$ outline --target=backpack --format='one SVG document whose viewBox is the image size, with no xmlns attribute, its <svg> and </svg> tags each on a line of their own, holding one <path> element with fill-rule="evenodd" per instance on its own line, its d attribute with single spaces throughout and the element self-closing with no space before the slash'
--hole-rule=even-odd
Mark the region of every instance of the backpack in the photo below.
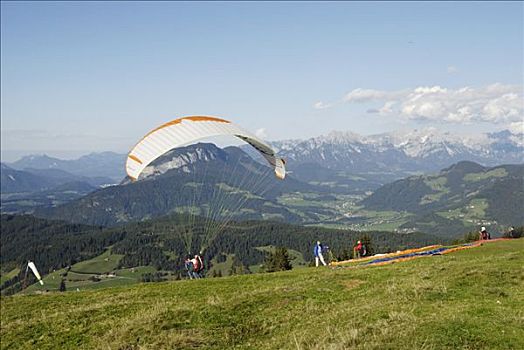
<svg viewBox="0 0 524 350">
<path fill-rule="evenodd" d="M 190 261 L 186 262 L 185 265 L 186 269 L 190 272 L 193 272 L 195 270 L 194 267 L 193 263 Z"/>
</svg>

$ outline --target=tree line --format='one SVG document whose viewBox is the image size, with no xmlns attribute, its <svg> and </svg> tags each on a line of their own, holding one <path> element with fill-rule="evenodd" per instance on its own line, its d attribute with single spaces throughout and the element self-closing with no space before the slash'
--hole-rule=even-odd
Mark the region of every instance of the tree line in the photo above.
<svg viewBox="0 0 524 350">
<path fill-rule="evenodd" d="M 249 266 L 264 263 L 267 255 L 256 247 L 276 246 L 299 251 L 307 262 L 312 259 L 312 250 L 314 243 L 318 240 L 331 247 L 335 257 L 342 257 L 344 252 L 351 251 L 352 247 L 362 234 L 354 231 L 329 229 L 320 227 L 308 227 L 265 221 L 231 222 L 210 242 L 203 233 L 206 222 L 198 218 L 189 228 L 187 218 L 182 215 L 174 215 L 150 221 L 133 223 L 111 228 L 67 223 L 63 221 L 41 219 L 28 215 L 1 215 L 1 252 L 0 261 L 3 274 L 20 267 L 20 273 L 7 281 L 0 287 L 2 291 L 21 284 L 23 278 L 28 282 L 34 282 L 34 277 L 30 274 L 25 277 L 25 267 L 28 260 L 34 261 L 43 276 L 51 272 L 97 256 L 109 249 L 115 254 L 124 255 L 119 264 L 119 268 L 142 266 L 153 266 L 159 271 L 174 271 L 177 275 L 183 274 L 184 260 L 190 253 L 197 253 L 204 246 L 208 246 L 203 255 L 204 265 L 209 269 L 214 258 L 223 259 L 226 255 L 233 254 L 235 258 L 233 273 L 249 272 Z M 369 233 L 377 252 L 381 252 L 436 243 L 438 238 L 420 233 L 406 234 L 399 234 L 388 232 Z M 183 239 L 189 230 L 193 231 L 191 251 L 188 252 Z"/>
</svg>

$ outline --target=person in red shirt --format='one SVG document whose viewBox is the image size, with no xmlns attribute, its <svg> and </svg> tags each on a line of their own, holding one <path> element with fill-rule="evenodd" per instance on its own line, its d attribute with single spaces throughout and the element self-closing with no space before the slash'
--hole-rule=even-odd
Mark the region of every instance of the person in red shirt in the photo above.
<svg viewBox="0 0 524 350">
<path fill-rule="evenodd" d="M 356 246 L 354 246 L 353 251 L 354 254 L 353 255 L 354 259 L 359 259 L 361 258 L 361 254 L 363 246 L 360 240 L 359 239 Z"/>
</svg>

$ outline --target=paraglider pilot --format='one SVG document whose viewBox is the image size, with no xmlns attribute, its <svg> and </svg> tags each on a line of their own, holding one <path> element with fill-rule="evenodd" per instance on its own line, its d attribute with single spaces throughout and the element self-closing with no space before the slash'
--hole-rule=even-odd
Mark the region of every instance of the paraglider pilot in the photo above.
<svg viewBox="0 0 524 350">
<path fill-rule="evenodd" d="M 491 238 L 490 234 L 489 233 L 486 229 L 485 227 L 481 227 L 481 229 L 479 233 L 479 239 L 482 240 L 490 240 Z"/>
<path fill-rule="evenodd" d="M 317 243 L 314 247 L 314 249 L 315 263 L 317 268 L 319 265 L 319 259 L 325 267 L 327 265 L 325 262 L 322 252 L 323 248 L 322 243 L 321 245 L 320 241 L 317 241 Z"/>
<path fill-rule="evenodd" d="M 353 249 L 353 258 L 355 259 L 359 259 L 363 256 L 366 255 L 366 248 L 360 240 L 359 240 Z"/>
</svg>

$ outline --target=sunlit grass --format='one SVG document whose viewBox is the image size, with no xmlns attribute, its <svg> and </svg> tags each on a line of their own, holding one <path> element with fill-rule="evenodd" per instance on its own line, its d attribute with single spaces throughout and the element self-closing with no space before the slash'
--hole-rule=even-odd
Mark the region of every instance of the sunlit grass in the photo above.
<svg viewBox="0 0 524 350">
<path fill-rule="evenodd" d="M 86 273 L 107 273 L 113 271 L 117 267 L 119 262 L 123 257 L 125 255 L 117 254 L 111 254 L 110 248 L 102 254 L 92 259 L 87 260 L 77 263 L 72 266 L 71 270 L 75 272 Z"/>
<path fill-rule="evenodd" d="M 196 348 L 217 349 L 450 349 L 524 349 L 524 239 L 486 244 L 482 246 L 450 254 L 378 267 L 350 269 L 306 268 L 279 273 L 247 275 L 222 278 L 147 284 L 88 291 L 2 297 L 1 330 L 1 348 L 40 349 L 90 348 L 97 349 L 180 349 Z"/>
<path fill-rule="evenodd" d="M 465 175 L 463 179 L 465 181 L 470 182 L 474 182 L 484 180 L 489 178 L 498 177 L 504 177 L 508 175 L 506 169 L 502 168 L 496 168 L 498 169 L 491 170 L 487 172 L 475 173 L 470 173 Z"/>
</svg>

